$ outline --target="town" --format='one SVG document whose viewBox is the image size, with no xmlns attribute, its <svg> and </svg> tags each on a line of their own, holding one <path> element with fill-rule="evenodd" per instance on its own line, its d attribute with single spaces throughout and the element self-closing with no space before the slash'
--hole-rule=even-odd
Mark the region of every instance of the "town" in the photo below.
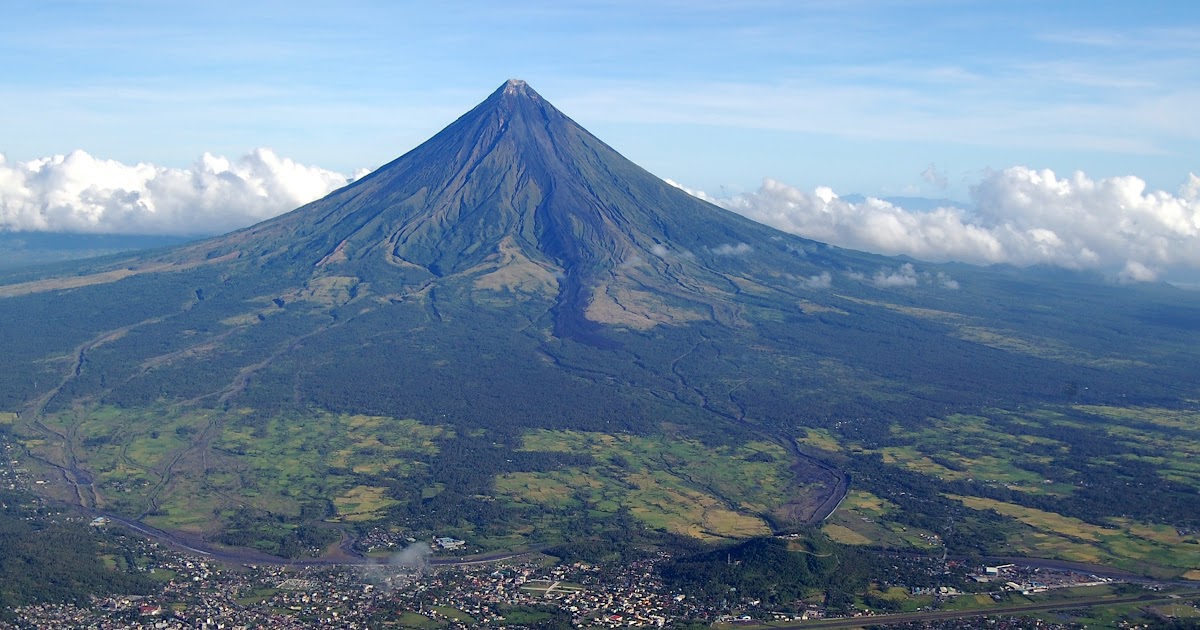
<svg viewBox="0 0 1200 630">
<path fill-rule="evenodd" d="M 93 596 L 90 602 L 29 604 L 1 612 L 0 628 L 91 628 L 222 629 L 272 627 L 284 629 L 314 627 L 368 628 L 385 627 L 430 628 L 505 627 L 578 628 L 676 627 L 682 624 L 741 626 L 758 623 L 802 623 L 841 617 L 863 617 L 864 626 L 877 614 L 899 611 L 901 599 L 920 605 L 905 610 L 919 612 L 961 607 L 961 602 L 1017 602 L 1058 590 L 1144 588 L 1077 570 L 1053 569 L 1009 562 L 991 565 L 901 554 L 883 554 L 893 570 L 874 579 L 874 591 L 845 606 L 829 607 L 819 593 L 779 610 L 751 597 L 729 596 L 714 600 L 671 589 L 663 581 L 660 568 L 672 560 L 669 552 L 649 550 L 633 561 L 604 564 L 565 562 L 535 551 L 499 559 L 481 559 L 467 555 L 466 541 L 436 534 L 426 540 L 385 528 L 370 529 L 357 543 L 378 563 L 329 565 L 220 562 L 202 552 L 184 550 L 130 530 L 120 519 L 86 516 L 33 497 L 36 507 L 28 518 L 54 523 L 75 523 L 119 548 L 126 566 L 158 584 L 157 591 L 146 595 Z M 10 491 L 30 487 L 39 480 L 9 457 L 0 468 L 0 480 Z M 1197 611 L 1190 601 L 1179 600 L 1183 610 Z"/>
<path fill-rule="evenodd" d="M 807 621 L 835 616 L 815 602 L 789 612 L 763 609 L 757 601 L 704 602 L 665 588 L 655 566 L 669 557 L 664 552 L 621 567 L 604 567 L 582 563 L 553 564 L 551 559 L 537 553 L 493 563 L 435 565 L 426 563 L 294 567 L 286 565 L 228 566 L 145 539 L 127 537 L 136 555 L 147 560 L 140 569 L 163 583 L 160 591 L 154 595 L 95 598 L 90 607 L 62 604 L 38 604 L 18 608 L 12 623 L 0 623 L 2 628 L 59 628 L 63 627 L 183 629 L 340 627 L 345 628 L 405 627 L 419 628 L 516 627 L 568 627 L 585 628 L 668 627 L 684 622 L 744 624 L 755 621 Z M 1069 571 L 1053 571 L 1008 564 L 969 571 L 970 582 L 992 587 L 969 595 L 976 598 L 982 593 L 999 600 L 1009 594 L 1112 584 L 1112 580 Z M 929 596 L 933 608 L 968 594 L 953 586 L 908 589 L 914 597 Z M 869 608 L 838 615 L 871 616 Z"/>
</svg>

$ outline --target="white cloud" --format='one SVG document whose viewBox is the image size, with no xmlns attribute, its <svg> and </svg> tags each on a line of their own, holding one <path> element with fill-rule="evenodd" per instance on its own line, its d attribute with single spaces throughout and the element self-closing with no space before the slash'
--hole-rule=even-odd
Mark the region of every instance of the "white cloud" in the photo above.
<svg viewBox="0 0 1200 630">
<path fill-rule="evenodd" d="M 730 244 L 723 244 L 716 247 L 711 250 L 715 255 L 732 255 L 734 256 L 746 254 L 752 251 L 751 246 L 743 242 L 744 243 Z"/>
<path fill-rule="evenodd" d="M 1062 178 L 1051 171 L 1017 167 L 986 173 L 971 189 L 974 210 L 948 206 L 926 211 L 910 210 L 873 197 L 856 204 L 842 199 L 828 186 L 809 193 L 768 178 L 757 191 L 721 199 L 684 188 L 689 193 L 785 231 L 843 247 L 934 261 L 958 260 L 972 263 L 1051 264 L 1070 268 L 1105 270 L 1125 281 L 1152 281 L 1172 269 L 1200 269 L 1200 178 L 1193 174 L 1176 193 L 1148 190 L 1145 181 L 1133 176 L 1093 179 L 1080 171 Z M 132 165 L 94 157 L 83 151 L 11 164 L 0 154 L 0 230 L 200 235 L 232 230 L 286 212 L 367 174 L 366 169 L 349 176 L 281 157 L 262 147 L 233 160 L 205 153 L 190 169 L 177 169 L 142 163 Z M 867 280 L 890 286 L 912 286 L 902 268 Z M 748 243 L 727 243 L 710 249 L 715 255 L 743 255 L 753 250 Z M 957 281 L 939 276 L 929 279 L 929 284 L 955 290 Z M 691 256 L 664 245 L 654 249 L 657 256 Z M 941 174 L 931 165 L 926 176 L 936 181 Z M 819 276 L 805 280 L 820 285 Z"/>
<path fill-rule="evenodd" d="M 940 189 L 945 190 L 948 186 L 948 179 L 945 173 L 937 170 L 934 164 L 931 163 L 921 174 L 922 179 Z"/>
<path fill-rule="evenodd" d="M 1050 170 L 1035 170 L 1020 166 L 986 173 L 971 189 L 975 211 L 946 206 L 927 211 L 910 210 L 876 198 L 853 204 L 838 197 L 830 188 L 820 187 L 809 193 L 768 178 L 756 192 L 718 199 L 695 190 L 689 193 L 784 231 L 840 246 L 891 255 L 903 254 L 930 261 L 956 260 L 975 263 L 1050 264 L 1077 269 L 1096 269 L 1119 274 L 1126 280 L 1151 281 L 1170 268 L 1200 269 L 1200 178 L 1192 174 L 1178 192 L 1148 191 L 1143 180 L 1133 176 L 1093 179 L 1081 172 L 1060 178 Z M 951 279 L 939 283 L 946 288 L 957 288 Z"/>
<path fill-rule="evenodd" d="M 1158 275 L 1156 271 L 1136 261 L 1127 261 L 1127 263 L 1118 276 L 1121 281 L 1126 282 L 1139 282 L 1152 281 L 1156 279 Z"/>
<path fill-rule="evenodd" d="M 271 149 L 258 148 L 234 160 L 206 153 L 189 169 L 174 169 L 143 163 L 132 165 L 96 158 L 83 151 L 11 164 L 0 154 L 0 230 L 200 235 L 224 232 L 275 216 L 318 198 L 366 173 L 360 171 L 351 177 L 277 156 Z"/>
<path fill-rule="evenodd" d="M 918 277 L 914 267 L 911 263 L 907 263 L 895 270 L 880 269 L 872 278 L 872 283 L 876 286 L 880 288 L 914 287 L 918 285 Z"/>
<path fill-rule="evenodd" d="M 803 288 L 815 290 L 822 289 L 827 289 L 831 287 L 832 283 L 832 275 L 828 272 L 823 272 L 820 274 L 798 279 L 799 283 Z"/>
<path fill-rule="evenodd" d="M 850 271 L 845 274 L 849 279 L 859 282 L 869 283 L 878 288 L 908 288 L 920 286 L 929 286 L 938 287 L 950 290 L 956 290 L 960 288 L 960 284 L 950 276 L 943 272 L 932 273 L 925 271 L 920 271 L 911 263 L 905 263 L 895 268 L 884 267 L 880 269 L 873 275 L 869 277 L 865 273 L 854 271 Z"/>
<path fill-rule="evenodd" d="M 960 284 L 951 277 L 943 272 L 938 272 L 936 275 L 936 281 L 938 285 L 944 288 L 952 290 L 956 290 L 960 288 Z"/>
</svg>

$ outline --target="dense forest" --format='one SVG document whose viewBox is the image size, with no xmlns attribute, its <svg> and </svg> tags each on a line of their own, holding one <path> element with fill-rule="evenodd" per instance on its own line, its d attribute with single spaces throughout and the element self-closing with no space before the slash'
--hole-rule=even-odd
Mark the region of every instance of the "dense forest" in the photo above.
<svg viewBox="0 0 1200 630">
<path fill-rule="evenodd" d="M 91 597 L 112 594 L 149 594 L 156 586 L 142 574 L 107 568 L 99 556 L 104 552 L 125 553 L 101 531 L 76 522 L 57 523 L 41 514 L 35 499 L 29 494 L 17 491 L 0 491 L 0 619 L 12 614 L 14 606 L 43 602 L 69 602 L 87 606 Z M 135 566 L 131 561 L 125 566 Z"/>
<path fill-rule="evenodd" d="M 786 540 L 775 538 L 754 538 L 735 545 L 677 558 L 663 568 L 663 578 L 671 588 L 715 602 L 725 598 L 732 602 L 759 600 L 766 606 L 784 609 L 815 592 L 823 592 L 826 603 L 837 609 L 852 602 L 855 594 L 865 590 L 879 560 L 863 550 L 831 544 L 814 539 L 795 548 Z"/>
</svg>

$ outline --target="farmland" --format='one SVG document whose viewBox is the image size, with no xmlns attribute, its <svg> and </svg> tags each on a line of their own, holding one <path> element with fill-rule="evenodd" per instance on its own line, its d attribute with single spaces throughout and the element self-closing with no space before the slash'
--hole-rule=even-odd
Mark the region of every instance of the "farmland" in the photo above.
<svg viewBox="0 0 1200 630">
<path fill-rule="evenodd" d="M 1200 455 L 1200 414 L 1188 410 L 1084 405 L 1017 412 L 992 409 L 979 414 L 931 418 L 923 428 L 896 433 L 874 445 L 838 439 L 831 432 L 810 430 L 801 441 L 849 464 L 904 468 L 908 487 L 918 486 L 942 505 L 947 521 L 924 531 L 905 515 L 900 504 L 914 500 L 911 492 L 880 486 L 873 495 L 869 475 L 865 487 L 852 491 L 840 509 L 824 526 L 826 534 L 842 543 L 900 548 L 936 548 L 942 536 L 951 536 L 950 546 L 964 550 L 963 532 L 948 528 L 956 517 L 958 530 L 971 529 L 973 520 L 984 519 L 991 540 L 973 547 L 976 551 L 1000 555 L 1028 555 L 1115 566 L 1140 573 L 1164 576 L 1193 576 L 1200 563 L 1200 543 L 1194 506 L 1199 486 L 1197 460 Z M 1102 500 L 1117 495 L 1122 501 Z"/>
</svg>

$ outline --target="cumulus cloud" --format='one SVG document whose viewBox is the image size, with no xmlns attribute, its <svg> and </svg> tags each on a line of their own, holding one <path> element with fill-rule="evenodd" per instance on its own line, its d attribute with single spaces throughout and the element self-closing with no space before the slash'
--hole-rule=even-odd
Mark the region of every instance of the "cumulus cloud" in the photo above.
<svg viewBox="0 0 1200 630">
<path fill-rule="evenodd" d="M 0 230 L 199 235 L 218 233 L 241 227 L 277 215 L 320 197 L 366 173 L 361 172 L 348 176 L 278 156 L 270 149 L 258 148 L 234 160 L 206 153 L 189 169 L 177 169 L 142 163 L 133 165 L 94 157 L 83 151 L 11 164 L 0 154 Z"/>
<path fill-rule="evenodd" d="M 936 169 L 935 165 L 931 163 L 921 174 L 922 179 L 940 189 L 946 189 L 948 186 L 948 179 L 945 173 L 941 172 Z"/>
<path fill-rule="evenodd" d="M 711 250 L 714 254 L 723 256 L 730 255 L 741 255 L 746 254 L 752 251 L 751 246 L 746 243 L 743 242 L 735 244 L 723 244 L 716 247 Z"/>
<path fill-rule="evenodd" d="M 832 276 L 828 271 L 823 273 L 805 278 L 798 278 L 799 283 L 803 288 L 815 290 L 822 289 L 829 289 L 832 285 Z"/>
<path fill-rule="evenodd" d="M 941 287 L 952 290 L 956 290 L 960 288 L 960 284 L 951 277 L 943 272 L 938 272 L 936 275 L 936 284 Z"/>
<path fill-rule="evenodd" d="M 689 251 L 681 249 L 674 249 L 663 244 L 656 244 L 651 247 L 651 253 L 661 258 L 666 259 L 680 258 L 689 260 L 694 259 L 695 255 Z"/>
<path fill-rule="evenodd" d="M 876 286 L 882 288 L 909 287 L 915 287 L 918 283 L 918 278 L 914 267 L 911 263 L 907 263 L 895 270 L 879 270 L 872 278 L 872 283 Z"/>
<path fill-rule="evenodd" d="M 855 281 L 868 283 L 878 288 L 908 288 L 920 286 L 930 286 L 953 290 L 960 289 L 959 283 L 950 276 L 943 272 L 931 273 L 927 271 L 918 270 L 912 263 L 906 263 L 894 268 L 885 267 L 878 270 L 870 276 L 858 271 L 851 271 L 846 273 L 847 277 Z"/>
<path fill-rule="evenodd" d="M 987 173 L 971 189 L 973 211 L 958 207 L 941 207 L 926 211 L 910 210 L 873 197 L 857 203 L 841 199 L 830 188 L 820 187 L 809 193 L 768 178 L 757 191 L 726 198 L 715 198 L 697 190 L 689 193 L 785 231 L 840 246 L 892 255 L 908 255 L 928 261 L 956 260 L 975 263 L 1050 264 L 1076 269 L 1096 269 L 1118 274 L 1127 281 L 1151 281 L 1170 268 L 1200 268 L 1200 178 L 1192 174 L 1178 192 L 1148 191 L 1144 181 L 1134 176 L 1093 179 L 1080 171 L 1063 178 L 1048 170 L 1037 170 L 1019 166 Z M 940 286 L 955 288 L 949 281 Z"/>
</svg>

